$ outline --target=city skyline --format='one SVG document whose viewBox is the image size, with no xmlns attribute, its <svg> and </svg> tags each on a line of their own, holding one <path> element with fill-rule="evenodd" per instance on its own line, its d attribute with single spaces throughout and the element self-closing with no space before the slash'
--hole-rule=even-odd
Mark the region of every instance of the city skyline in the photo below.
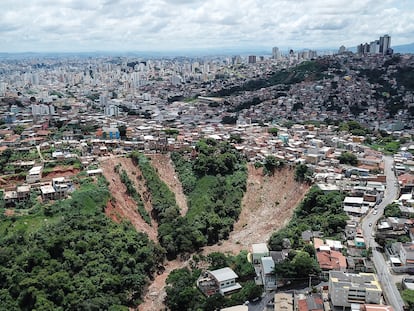
<svg viewBox="0 0 414 311">
<path fill-rule="evenodd" d="M 414 23 L 411 18 L 414 13 L 414 3 L 408 0 L 368 1 L 321 0 L 281 1 L 267 1 L 248 0 L 244 2 L 211 0 L 204 1 L 196 0 L 93 0 L 87 2 L 78 0 L 36 0 L 29 3 L 22 0 L 13 1 L 7 0 L 0 3 L 0 35 L 1 45 L 0 52 L 82 52 L 105 51 L 160 51 L 206 49 L 268 49 L 276 45 L 281 49 L 291 48 L 336 49 L 340 46 L 354 47 L 373 38 L 388 34 L 393 38 L 392 45 L 398 45 L 412 43 L 414 36 Z"/>
</svg>

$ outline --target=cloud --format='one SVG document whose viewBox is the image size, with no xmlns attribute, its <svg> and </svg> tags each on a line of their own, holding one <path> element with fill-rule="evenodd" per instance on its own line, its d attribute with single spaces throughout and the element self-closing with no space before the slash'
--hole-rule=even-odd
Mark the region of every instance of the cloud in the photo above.
<svg viewBox="0 0 414 311">
<path fill-rule="evenodd" d="M 393 44 L 409 43 L 414 37 L 414 6 L 412 0 L 365 0 L 242 0 L 134 0 L 2 0 L 0 4 L 0 51 L 41 51 L 62 49 L 68 51 L 84 50 L 93 47 L 93 50 L 122 50 L 161 49 L 205 47 L 264 47 L 269 48 L 273 46 L 301 48 L 335 48 L 341 45 L 354 46 L 362 42 L 369 42 L 386 33 L 391 34 Z"/>
</svg>

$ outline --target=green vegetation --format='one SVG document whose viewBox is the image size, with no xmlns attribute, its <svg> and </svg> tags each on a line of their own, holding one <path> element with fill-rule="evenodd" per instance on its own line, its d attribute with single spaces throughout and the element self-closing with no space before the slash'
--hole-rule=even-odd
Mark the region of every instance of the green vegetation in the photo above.
<svg viewBox="0 0 414 311">
<path fill-rule="evenodd" d="M 128 175 L 124 169 L 120 173 L 120 177 L 121 181 L 126 187 L 126 191 L 128 195 L 132 197 L 137 204 L 137 210 L 140 215 L 147 224 L 151 225 L 151 218 L 149 214 L 146 210 L 140 195 L 136 190 L 136 189 L 133 183 L 128 176 Z M 119 168 L 118 171 L 119 173 Z"/>
<path fill-rule="evenodd" d="M 291 251 L 287 259 L 281 263 L 275 266 L 275 272 L 280 280 L 287 280 L 291 279 L 303 283 L 303 281 L 307 279 L 309 275 L 317 275 L 321 272 L 317 261 L 314 254 L 309 254 L 307 251 L 301 250 L 299 251 Z"/>
<path fill-rule="evenodd" d="M 68 168 L 79 169 L 80 169 L 82 165 L 80 160 L 76 158 L 69 158 L 71 159 L 57 160 L 56 160 L 52 162 L 46 162 L 44 165 L 44 170 L 49 169 L 51 172 L 55 167 L 60 166 Z"/>
<path fill-rule="evenodd" d="M 343 122 L 339 124 L 339 130 L 351 133 L 353 135 L 360 136 L 364 136 L 370 133 L 369 129 L 368 129 L 360 124 L 356 121 L 346 121 L 348 122 Z"/>
<path fill-rule="evenodd" d="M 397 72 L 392 75 L 396 78 L 398 84 L 404 86 L 406 90 L 413 91 L 414 91 L 414 72 L 413 67 L 397 67 Z"/>
<path fill-rule="evenodd" d="M 267 77 L 254 80 L 250 80 L 241 85 L 234 86 L 229 88 L 223 89 L 210 95 L 215 96 L 226 96 L 245 91 L 255 91 L 265 87 L 273 86 L 282 84 L 289 85 L 299 83 L 306 80 L 309 81 L 315 81 L 320 80 L 326 76 L 324 72 L 330 67 L 334 65 L 325 60 L 317 60 L 313 61 L 307 61 L 287 70 L 282 70 L 269 74 Z"/>
<path fill-rule="evenodd" d="M 350 152 L 342 152 L 340 156 L 339 155 L 339 160 L 341 164 L 348 164 L 354 166 L 355 166 L 359 163 L 358 162 L 356 155 Z"/>
<path fill-rule="evenodd" d="M 199 141 L 195 149 L 197 153 L 196 157 L 191 159 L 190 154 L 173 154 L 172 158 L 181 181 L 188 196 L 189 211 L 185 217 L 190 225 L 195 227 L 204 237 L 207 244 L 213 244 L 217 242 L 221 239 L 226 239 L 239 215 L 241 207 L 241 200 L 246 187 L 247 174 L 244 160 L 241 154 L 236 151 L 228 142 L 220 142 L 210 139 Z"/>
<path fill-rule="evenodd" d="M 102 213 L 109 196 L 105 180 L 99 179 L 97 183 L 86 181 L 82 183 L 82 187 L 73 193 L 71 198 L 40 208 L 34 215 L 2 219 L 0 230 L 1 234 L 0 243 L 0 278 L 1 282 L 0 299 L 3 310 L 124 310 L 139 303 L 149 275 L 154 273 L 158 264 L 163 258 L 163 250 L 148 239 L 146 235 L 136 232 L 132 226 L 126 223 L 115 224 Z"/>
<path fill-rule="evenodd" d="M 275 170 L 277 169 L 281 169 L 285 164 L 285 162 L 281 160 L 279 160 L 275 157 L 271 155 L 270 155 L 266 157 L 264 163 L 264 173 L 268 175 L 273 175 Z"/>
<path fill-rule="evenodd" d="M 14 127 L 13 130 L 14 134 L 20 135 L 25 129 L 26 128 L 22 125 L 18 125 Z"/>
<path fill-rule="evenodd" d="M 167 136 L 171 136 L 175 137 L 179 134 L 179 130 L 175 129 L 165 129 L 164 131 Z"/>
<path fill-rule="evenodd" d="M 167 294 L 166 300 L 166 304 L 170 310 L 209 310 L 213 311 L 226 307 L 242 304 L 247 300 L 251 300 L 260 296 L 262 292 L 262 288 L 256 285 L 253 280 L 255 273 L 252 265 L 247 260 L 247 252 L 243 251 L 236 256 L 227 256 L 221 253 L 210 253 L 207 257 L 201 256 L 193 256 L 194 265 L 192 270 L 186 268 L 174 270 L 167 279 L 167 286 L 166 290 Z M 229 297 L 224 297 L 219 294 L 214 295 L 210 297 L 206 297 L 196 288 L 196 281 L 202 271 L 199 269 L 200 263 L 209 263 L 208 270 L 213 270 L 228 267 L 232 268 L 239 277 L 238 281 L 242 284 L 242 289 Z"/>
<path fill-rule="evenodd" d="M 305 164 L 298 164 L 295 168 L 295 173 L 294 177 L 295 181 L 300 182 L 310 182 L 313 174 L 313 171 Z"/>
<path fill-rule="evenodd" d="M 58 97 L 59 98 L 63 98 L 64 96 L 63 94 L 55 90 L 53 90 L 49 92 L 49 95 L 53 96 L 54 95 Z"/>
<path fill-rule="evenodd" d="M 408 310 L 414 310 L 414 290 L 412 290 L 406 289 L 402 291 L 402 297 L 404 301 L 408 306 Z"/>
<path fill-rule="evenodd" d="M 268 133 L 274 136 L 277 136 L 278 134 L 278 129 L 276 128 L 269 128 L 268 131 Z"/>
<path fill-rule="evenodd" d="M 152 195 L 153 217 L 159 222 L 158 233 L 158 238 L 161 244 L 166 250 L 169 258 L 173 258 L 180 253 L 191 252 L 195 251 L 205 243 L 205 240 L 199 231 L 188 223 L 186 218 L 180 217 L 180 212 L 175 200 L 175 196 L 164 182 L 162 182 L 157 173 L 145 156 L 136 152 L 132 152 L 131 156 L 133 163 L 139 167 L 145 180 L 146 185 Z"/>
<path fill-rule="evenodd" d="M 394 154 L 399 151 L 401 144 L 401 140 L 397 139 L 383 131 L 380 131 L 374 142 L 371 140 L 372 143 L 368 145 L 374 149 L 380 151 L 382 151 L 387 154 Z"/>
<path fill-rule="evenodd" d="M 313 186 L 304 199 L 297 208 L 289 224 L 284 228 L 272 234 L 268 244 L 272 250 L 282 250 L 286 238 L 292 246 L 292 248 L 299 249 L 303 247 L 303 242 L 301 239 L 301 233 L 306 230 L 322 231 L 325 237 L 334 237 L 342 233 L 348 218 L 342 207 L 342 203 L 345 195 L 337 191 L 333 191 L 325 193 L 316 186 Z"/>
<path fill-rule="evenodd" d="M 384 210 L 384 217 L 401 217 L 402 215 L 402 213 L 400 209 L 398 204 L 394 203 L 391 203 L 386 206 Z"/>
</svg>

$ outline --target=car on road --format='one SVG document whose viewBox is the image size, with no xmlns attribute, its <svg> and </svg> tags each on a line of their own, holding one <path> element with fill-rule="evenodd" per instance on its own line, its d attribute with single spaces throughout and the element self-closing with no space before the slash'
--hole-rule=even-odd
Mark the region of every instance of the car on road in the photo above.
<svg viewBox="0 0 414 311">
<path fill-rule="evenodd" d="M 374 210 L 373 215 L 377 215 L 378 211 L 376 210 Z"/>
<path fill-rule="evenodd" d="M 373 226 L 372 225 L 372 223 L 369 223 L 369 227 Z"/>
</svg>

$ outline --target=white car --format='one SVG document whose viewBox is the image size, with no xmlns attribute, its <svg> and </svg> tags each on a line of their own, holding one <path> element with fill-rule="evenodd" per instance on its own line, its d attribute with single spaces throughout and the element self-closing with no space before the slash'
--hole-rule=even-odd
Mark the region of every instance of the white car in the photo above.
<svg viewBox="0 0 414 311">
<path fill-rule="evenodd" d="M 376 210 L 374 210 L 373 215 L 377 215 L 378 211 Z"/>
</svg>

